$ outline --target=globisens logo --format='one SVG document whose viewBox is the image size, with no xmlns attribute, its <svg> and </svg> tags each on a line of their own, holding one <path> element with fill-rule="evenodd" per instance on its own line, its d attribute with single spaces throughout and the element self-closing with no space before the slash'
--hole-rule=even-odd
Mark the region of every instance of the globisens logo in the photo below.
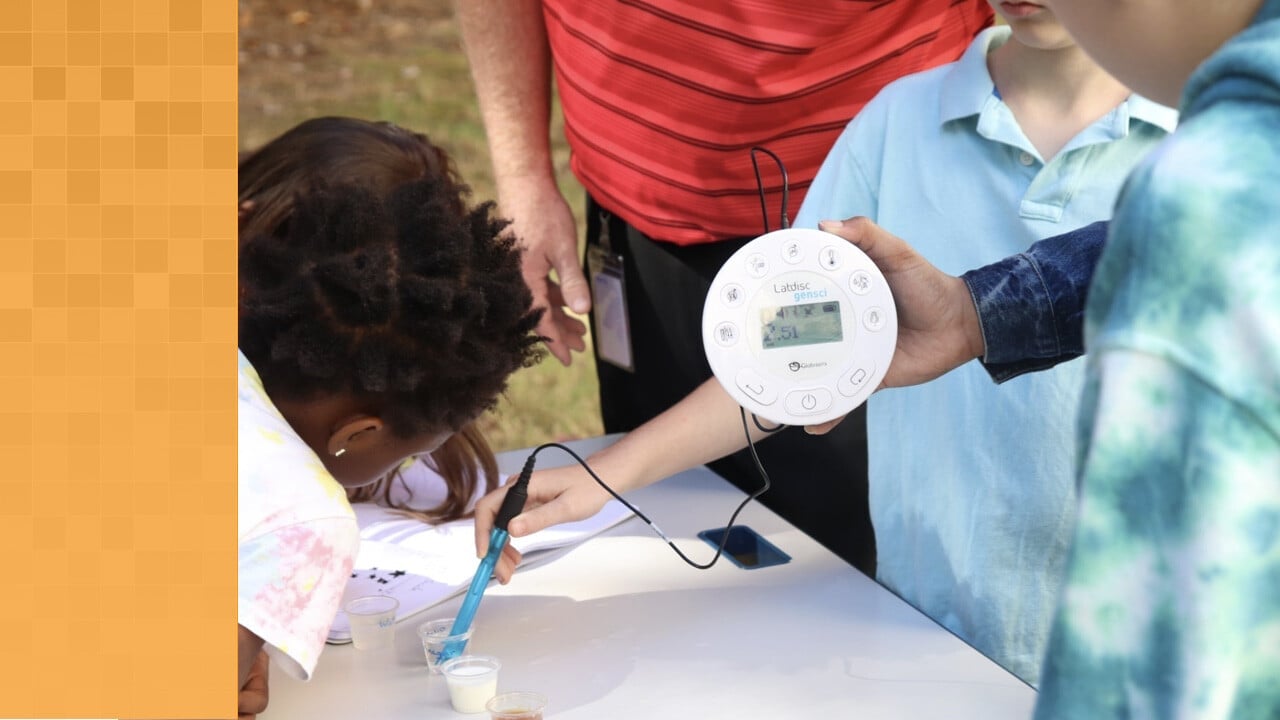
<svg viewBox="0 0 1280 720">
<path fill-rule="evenodd" d="M 829 364 L 826 362 L 808 363 L 804 363 L 796 361 L 789 362 L 788 368 L 793 372 L 798 372 L 803 369 L 825 367 Z"/>
</svg>

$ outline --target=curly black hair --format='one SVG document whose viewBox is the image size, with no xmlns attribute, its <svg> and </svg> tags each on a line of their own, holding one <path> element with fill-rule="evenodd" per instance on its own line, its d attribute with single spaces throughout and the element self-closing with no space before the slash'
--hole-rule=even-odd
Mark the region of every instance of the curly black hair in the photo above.
<svg viewBox="0 0 1280 720">
<path fill-rule="evenodd" d="M 470 191 L 455 178 L 441 150 L 434 156 L 445 159 L 405 182 L 324 181 L 322 172 L 306 174 L 279 220 L 240 241 L 239 345 L 271 394 L 297 399 L 347 392 L 375 407 L 396 435 L 406 436 L 425 431 L 456 431 L 495 404 L 511 373 L 538 361 L 540 337 L 533 333 L 540 315 L 520 273 L 520 251 L 488 201 L 470 209 L 464 199 Z"/>
</svg>

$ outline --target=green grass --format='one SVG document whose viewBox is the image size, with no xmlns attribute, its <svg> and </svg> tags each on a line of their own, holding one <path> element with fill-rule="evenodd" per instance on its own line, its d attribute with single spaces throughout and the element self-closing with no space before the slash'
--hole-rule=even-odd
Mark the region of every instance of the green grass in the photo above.
<svg viewBox="0 0 1280 720">
<path fill-rule="evenodd" d="M 310 49 L 299 60 L 286 57 L 258 57 L 255 51 L 242 56 L 240 72 L 240 149 L 254 149 L 307 117 L 342 115 L 390 121 L 426 134 L 449 151 L 477 201 L 496 197 L 486 140 L 466 60 L 460 48 L 455 26 L 440 2 L 384 7 L 379 12 L 414 29 L 410 35 L 392 43 L 375 36 L 361 38 L 360 31 L 376 27 L 371 21 L 357 24 L 357 31 L 326 36 L 315 27 L 306 35 L 282 20 L 270 1 L 255 9 L 252 32 L 242 28 L 242 48 L 248 36 L 258 46 L 269 41 L 287 49 L 302 36 Z M 498 407 L 480 421 L 495 450 L 517 449 L 548 441 L 592 436 L 602 432 L 593 360 L 589 349 L 566 368 L 548 354 L 541 364 L 515 373 Z M 568 170 L 569 155 L 557 109 L 553 113 L 553 157 L 559 183 L 583 230 L 583 190 Z M 319 16 L 313 26 L 323 27 Z"/>
</svg>

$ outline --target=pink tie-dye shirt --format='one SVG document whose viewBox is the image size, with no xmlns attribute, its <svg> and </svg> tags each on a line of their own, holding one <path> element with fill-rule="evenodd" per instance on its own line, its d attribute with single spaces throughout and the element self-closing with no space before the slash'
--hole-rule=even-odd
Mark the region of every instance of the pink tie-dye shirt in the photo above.
<svg viewBox="0 0 1280 720">
<path fill-rule="evenodd" d="M 238 623 L 262 638 L 273 659 L 293 676 L 309 680 L 336 614 L 360 544 L 357 521 L 343 490 L 315 454 L 292 429 L 267 396 L 256 372 L 242 353 L 239 357 L 239 570 Z"/>
</svg>

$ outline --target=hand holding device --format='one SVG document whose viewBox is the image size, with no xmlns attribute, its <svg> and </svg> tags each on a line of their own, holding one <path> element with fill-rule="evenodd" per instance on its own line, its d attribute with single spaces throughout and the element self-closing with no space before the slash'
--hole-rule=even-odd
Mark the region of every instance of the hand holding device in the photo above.
<svg viewBox="0 0 1280 720">
<path fill-rule="evenodd" d="M 869 257 L 881 271 L 894 297 L 898 325 L 897 342 L 892 364 L 882 380 L 882 387 L 903 387 L 927 382 L 987 353 L 973 296 L 963 279 L 942 272 L 905 242 L 863 216 L 842 220 L 822 221 L 819 228 L 855 245 Z"/>
<path fill-rule="evenodd" d="M 703 315 L 703 345 L 713 372 L 728 393 L 749 412 L 773 422 L 788 425 L 816 425 L 841 417 L 856 408 L 879 386 L 893 357 L 897 334 L 897 316 L 893 297 L 881 271 L 861 250 L 843 239 L 819 230 L 790 228 L 763 234 L 736 251 L 719 271 L 706 298 Z"/>
</svg>

